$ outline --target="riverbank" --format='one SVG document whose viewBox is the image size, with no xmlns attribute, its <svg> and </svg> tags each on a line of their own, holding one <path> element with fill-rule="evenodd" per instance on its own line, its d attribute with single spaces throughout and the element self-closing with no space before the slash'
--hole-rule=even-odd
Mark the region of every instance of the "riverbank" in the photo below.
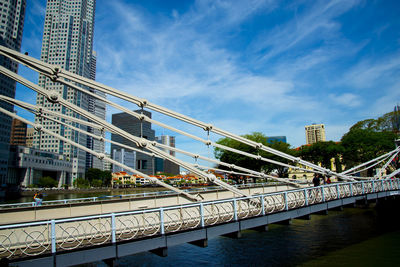
<svg viewBox="0 0 400 267">
<path fill-rule="evenodd" d="M 141 193 L 146 192 L 165 191 L 167 189 L 160 187 L 138 187 L 134 188 L 96 188 L 76 189 L 78 188 L 72 189 L 29 189 L 20 191 L 21 195 L 25 197 L 27 196 L 32 196 L 39 191 L 47 195 L 70 194 L 78 194 L 99 193 L 103 193 L 105 194 L 112 193 L 112 195 L 127 194 Z"/>
</svg>

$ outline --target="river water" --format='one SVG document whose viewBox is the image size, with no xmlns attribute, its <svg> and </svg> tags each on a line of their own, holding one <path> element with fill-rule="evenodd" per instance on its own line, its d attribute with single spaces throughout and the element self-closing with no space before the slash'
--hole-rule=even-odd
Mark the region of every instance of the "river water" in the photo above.
<svg viewBox="0 0 400 267">
<path fill-rule="evenodd" d="M 366 208 L 346 208 L 342 211 L 329 211 L 329 215 L 312 215 L 310 220 L 293 220 L 291 225 L 270 225 L 268 232 L 243 231 L 241 239 L 232 239 L 224 237 L 220 237 L 209 240 L 207 248 L 201 248 L 188 244 L 184 244 L 168 248 L 168 256 L 163 258 L 147 252 L 125 257 L 118 260 L 119 266 L 380 266 L 400 266 L 400 237 L 398 209 L 399 201 Z M 83 266 L 106 266 L 102 261 Z"/>
</svg>

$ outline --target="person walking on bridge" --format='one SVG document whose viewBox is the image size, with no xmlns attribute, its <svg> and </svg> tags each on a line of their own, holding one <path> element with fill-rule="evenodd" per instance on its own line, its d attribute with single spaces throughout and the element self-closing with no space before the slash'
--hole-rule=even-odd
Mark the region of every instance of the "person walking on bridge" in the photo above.
<svg viewBox="0 0 400 267">
<path fill-rule="evenodd" d="M 315 187 L 319 186 L 320 184 L 320 179 L 318 174 L 314 174 L 314 176 L 313 180 L 312 180 Z"/>
<path fill-rule="evenodd" d="M 38 193 L 35 193 L 34 197 L 35 205 L 37 206 L 41 206 L 42 204 L 43 195 L 42 194 L 37 192 Z"/>
</svg>

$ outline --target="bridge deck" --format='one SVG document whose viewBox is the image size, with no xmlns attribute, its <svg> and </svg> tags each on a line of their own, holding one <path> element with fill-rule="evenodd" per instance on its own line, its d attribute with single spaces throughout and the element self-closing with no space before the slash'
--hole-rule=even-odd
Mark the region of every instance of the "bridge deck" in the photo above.
<svg viewBox="0 0 400 267">
<path fill-rule="evenodd" d="M 220 235 L 232 233 L 238 233 L 242 230 L 264 226 L 269 224 L 301 217 L 321 211 L 354 203 L 358 200 L 366 201 L 393 196 L 400 194 L 400 184 L 398 179 L 335 184 L 325 186 L 292 190 L 288 191 L 263 194 L 248 198 L 235 198 L 151 209 L 136 211 L 122 212 L 84 217 L 52 220 L 40 222 L 0 226 L 0 257 L 5 258 L 20 266 L 37 266 L 45 264 L 64 266 L 120 257 L 144 251 L 157 250 L 162 254 L 166 253 L 167 247 L 185 242 L 194 242 L 206 245 L 207 239 Z"/>
<path fill-rule="evenodd" d="M 193 203 L 184 197 L 175 193 L 164 196 L 163 194 L 131 198 L 125 198 L 109 200 L 102 200 L 91 202 L 78 202 L 66 203 L 58 202 L 52 205 L 34 206 L 29 205 L 21 207 L 16 206 L 0 209 L 0 225 L 57 219 L 70 218 L 82 216 L 98 215 L 111 213 L 140 210 L 179 205 Z M 289 185 L 279 184 L 269 185 L 266 184 L 252 187 L 239 188 L 239 190 L 251 195 L 263 194 L 293 189 L 295 188 Z M 214 190 L 202 192 L 201 195 L 205 201 L 212 201 L 233 198 L 234 196 L 232 192 L 222 189 L 216 189 Z"/>
</svg>

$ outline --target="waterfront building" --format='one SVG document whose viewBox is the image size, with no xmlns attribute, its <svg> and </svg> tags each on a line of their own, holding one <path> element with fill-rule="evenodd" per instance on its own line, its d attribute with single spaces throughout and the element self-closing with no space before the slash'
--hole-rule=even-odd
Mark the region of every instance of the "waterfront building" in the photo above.
<svg viewBox="0 0 400 267">
<path fill-rule="evenodd" d="M 112 173 L 112 180 L 111 182 L 113 187 L 119 186 L 126 187 L 124 186 L 139 185 L 146 185 L 151 184 L 149 180 L 137 175 L 126 173 L 128 172 L 123 171 L 119 171 L 119 172 Z M 157 178 L 160 179 L 162 178 Z"/>
<path fill-rule="evenodd" d="M 26 146 L 27 125 L 27 124 L 19 120 L 14 118 L 12 121 L 11 134 L 10 141 L 10 145 L 15 145 Z"/>
<path fill-rule="evenodd" d="M 272 144 L 276 142 L 280 142 L 287 143 L 287 141 L 286 136 L 270 136 L 272 137 L 267 137 L 267 143 Z"/>
<path fill-rule="evenodd" d="M 311 125 L 305 126 L 306 142 L 306 144 L 313 144 L 317 142 L 324 141 L 326 141 L 325 131 L 325 127 L 324 124 L 313 124 Z"/>
<path fill-rule="evenodd" d="M 22 146 L 10 146 L 10 160 L 9 176 L 14 179 L 17 179 L 19 184 L 26 187 L 26 186 L 37 183 L 40 178 L 45 176 L 49 176 L 58 181 L 58 187 L 60 187 L 68 181 L 73 169 L 73 162 L 65 160 L 65 156 L 55 153 Z"/>
<path fill-rule="evenodd" d="M 2 0 L 0 3 L 0 45 L 1 45 L 14 50 L 19 51 L 21 46 L 26 4 L 26 0 Z M 12 118 L 0 112 L 0 185 L 11 184 L 16 185 L 17 181 L 7 176 L 8 170 L 8 164 Z M 16 83 L 15 81 L 3 75 L 0 75 L 0 94 L 13 98 L 15 97 Z M 18 69 L 18 64 L 3 56 L 0 56 L 0 65 L 16 73 Z M 13 105 L 0 100 L 0 107 L 12 112 L 13 110 Z"/>
<path fill-rule="evenodd" d="M 155 131 L 151 127 L 151 123 L 142 121 L 127 113 L 123 112 L 121 113 L 112 114 L 112 124 L 130 134 L 134 136 L 141 137 L 151 141 L 155 141 Z M 152 175 L 155 173 L 154 167 L 154 158 L 140 152 L 136 152 L 136 156 L 135 169 L 145 174 Z M 111 140 L 117 142 L 136 148 L 136 144 L 116 134 L 111 134 Z M 136 110 L 137 113 L 146 115 L 147 117 L 151 118 L 151 112 L 143 110 Z M 119 150 L 122 148 L 114 144 L 111 144 L 111 154 L 115 150 Z M 111 156 L 113 157 L 113 153 Z"/>
<path fill-rule="evenodd" d="M 41 60 L 48 63 L 60 66 L 64 69 L 87 78 L 94 78 L 93 72 L 95 69 L 95 57 L 93 53 L 93 39 L 95 8 L 96 0 L 53 0 L 47 2 L 41 53 Z M 78 177 L 83 177 L 87 167 L 86 162 L 87 156 L 85 152 L 56 138 L 42 132 L 36 132 L 34 140 L 34 147 L 50 152 L 64 155 L 66 159 L 73 163 L 73 172 L 68 184 L 72 186 L 74 180 Z M 89 96 L 66 86 L 54 82 L 42 75 L 39 75 L 39 85 L 48 90 L 54 90 L 65 99 L 84 109 L 89 111 Z M 84 146 L 88 146 L 88 140 L 86 135 L 47 119 L 36 117 L 35 122 L 42 124 L 44 128 L 48 129 Z M 44 108 L 70 116 L 74 116 L 80 118 L 85 118 L 77 114 L 56 103 L 52 103 L 43 96 L 38 93 L 36 103 Z M 73 122 L 66 122 L 87 131 L 87 127 Z M 94 160 L 89 164 L 93 166 Z"/>
<path fill-rule="evenodd" d="M 156 159 L 156 169 L 157 171 L 175 175 L 178 175 L 180 172 L 180 166 L 168 160 L 157 158 Z M 156 137 L 155 139 L 157 142 L 167 146 L 174 147 L 175 147 L 175 136 L 163 135 Z M 165 152 L 174 157 L 175 157 L 175 151 L 170 150 L 166 149 L 161 149 Z"/>
<path fill-rule="evenodd" d="M 113 153 L 113 160 L 114 160 L 125 165 L 134 169 L 135 169 L 136 156 L 136 152 L 134 151 L 127 151 L 124 149 L 114 149 L 112 155 Z M 126 172 L 131 174 L 133 173 L 119 166 L 115 165 L 112 166 L 112 171 L 113 173 L 120 172 Z"/>
</svg>

